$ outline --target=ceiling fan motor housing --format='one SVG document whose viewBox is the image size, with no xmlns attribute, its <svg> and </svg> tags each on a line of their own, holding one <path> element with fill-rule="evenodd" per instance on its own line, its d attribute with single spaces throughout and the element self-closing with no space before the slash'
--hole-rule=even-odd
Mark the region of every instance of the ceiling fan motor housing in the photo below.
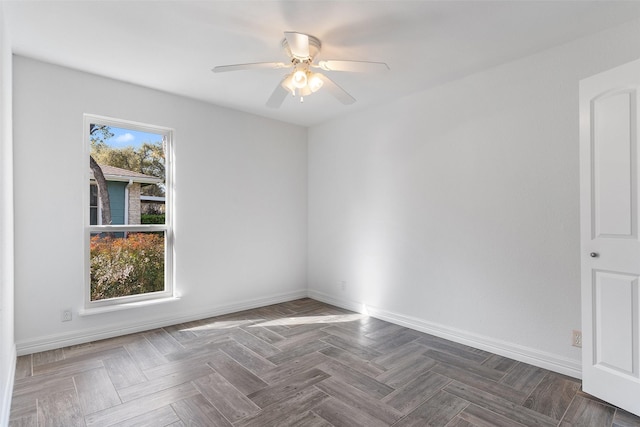
<svg viewBox="0 0 640 427">
<path fill-rule="evenodd" d="M 301 62 L 307 61 L 311 62 L 320 51 L 321 47 L 321 41 L 317 38 L 313 36 L 304 34 L 308 37 L 308 41 L 309 57 L 300 57 L 295 55 L 292 51 L 286 38 L 282 40 L 281 44 L 286 53 L 290 58 L 299 60 Z"/>
</svg>

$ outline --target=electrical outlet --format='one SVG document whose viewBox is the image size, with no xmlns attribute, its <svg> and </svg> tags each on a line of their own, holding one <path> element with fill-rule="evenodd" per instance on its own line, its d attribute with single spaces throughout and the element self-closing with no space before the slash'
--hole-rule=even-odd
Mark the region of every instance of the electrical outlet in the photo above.
<svg viewBox="0 0 640 427">
<path fill-rule="evenodd" d="M 71 321 L 72 319 L 72 311 L 70 310 L 64 310 L 62 313 L 61 319 L 63 323 L 64 322 Z"/>
<path fill-rule="evenodd" d="M 577 347 L 582 347 L 582 335 L 581 331 L 577 330 L 573 330 L 572 333 L 572 346 Z"/>
</svg>

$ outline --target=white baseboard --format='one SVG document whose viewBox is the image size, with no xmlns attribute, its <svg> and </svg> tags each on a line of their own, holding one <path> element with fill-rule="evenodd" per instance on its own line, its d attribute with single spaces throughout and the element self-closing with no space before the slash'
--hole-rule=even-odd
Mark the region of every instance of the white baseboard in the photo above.
<svg viewBox="0 0 640 427">
<path fill-rule="evenodd" d="M 357 312 L 367 314 L 373 317 L 415 330 L 437 336 L 448 340 L 486 351 L 576 378 L 581 378 L 581 361 L 567 358 L 550 353 L 481 335 L 416 318 L 399 314 L 369 306 L 359 303 L 336 298 L 334 296 L 313 290 L 308 290 L 308 296 L 319 301 Z"/>
<path fill-rule="evenodd" d="M 11 353 L 9 369 L 7 373 L 8 377 L 4 383 L 4 387 L 1 391 L 2 393 L 0 403 L 0 426 L 8 426 L 9 422 L 11 405 L 14 383 L 16 364 L 16 348 L 14 344 Z"/>
<path fill-rule="evenodd" d="M 99 340 L 163 327 L 222 315 L 285 302 L 307 297 L 307 289 L 300 290 L 263 297 L 209 308 L 187 314 L 174 315 L 148 321 L 132 324 L 109 325 L 108 327 L 91 329 L 44 336 L 33 339 L 16 342 L 17 355 L 22 355 L 35 353 Z"/>
</svg>

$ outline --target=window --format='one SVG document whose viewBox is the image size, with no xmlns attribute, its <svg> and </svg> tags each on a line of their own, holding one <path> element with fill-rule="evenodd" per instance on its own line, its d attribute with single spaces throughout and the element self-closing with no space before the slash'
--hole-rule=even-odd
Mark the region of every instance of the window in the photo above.
<svg viewBox="0 0 640 427">
<path fill-rule="evenodd" d="M 84 139 L 87 155 L 85 231 L 86 259 L 85 307 L 90 308 L 173 296 L 172 272 L 171 185 L 171 148 L 172 131 L 166 128 L 89 115 L 85 115 Z M 144 205 L 150 200 L 154 201 L 155 209 L 145 209 Z"/>
</svg>

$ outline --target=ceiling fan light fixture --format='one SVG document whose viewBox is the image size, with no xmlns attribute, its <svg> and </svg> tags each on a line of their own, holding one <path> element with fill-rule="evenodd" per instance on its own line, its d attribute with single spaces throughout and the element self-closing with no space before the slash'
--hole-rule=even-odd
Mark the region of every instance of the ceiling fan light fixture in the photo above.
<svg viewBox="0 0 640 427">
<path fill-rule="evenodd" d="M 301 89 L 307 86 L 307 80 L 308 82 L 307 73 L 303 70 L 299 69 L 292 74 L 292 82 L 293 86 L 299 89 Z"/>
<path fill-rule="evenodd" d="M 294 96 L 295 96 L 295 92 L 296 88 L 293 83 L 293 74 L 294 73 L 290 74 L 282 81 L 281 86 L 289 92 Z"/>
<path fill-rule="evenodd" d="M 298 95 L 302 97 L 311 95 L 313 92 L 309 86 L 306 86 L 298 90 Z"/>
<path fill-rule="evenodd" d="M 308 86 L 312 93 L 316 92 L 322 87 L 324 82 L 318 73 L 310 73 L 310 75 L 308 78 Z"/>
</svg>

